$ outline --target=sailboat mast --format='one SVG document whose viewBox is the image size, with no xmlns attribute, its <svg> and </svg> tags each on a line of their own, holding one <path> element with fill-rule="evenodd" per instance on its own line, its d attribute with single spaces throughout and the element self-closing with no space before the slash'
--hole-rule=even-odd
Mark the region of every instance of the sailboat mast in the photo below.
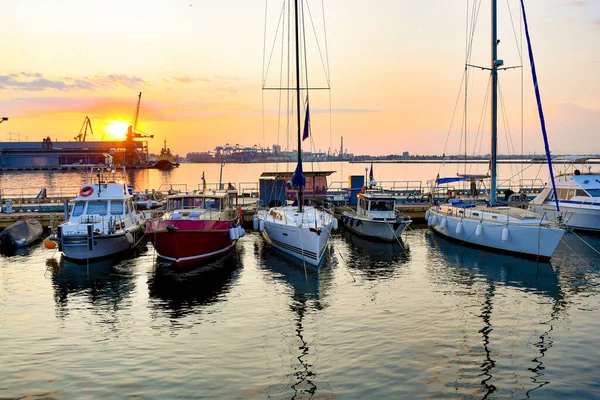
<svg viewBox="0 0 600 400">
<path fill-rule="evenodd" d="M 490 164 L 491 172 L 491 188 L 490 205 L 494 206 L 497 202 L 497 102 L 498 78 L 497 69 L 502 63 L 497 61 L 497 47 L 498 43 L 497 36 L 497 0 L 491 0 L 491 81 L 491 140 Z"/>
<path fill-rule="evenodd" d="M 301 112 L 300 79 L 300 52 L 299 19 L 299 13 L 298 0 L 295 0 L 295 25 L 296 47 L 296 84 L 297 106 L 297 138 L 298 142 L 297 151 L 297 157 L 298 163 L 302 163 L 301 154 L 301 144 L 302 140 L 301 133 Z M 298 186 L 298 211 L 302 213 L 303 207 L 303 186 Z"/>
</svg>

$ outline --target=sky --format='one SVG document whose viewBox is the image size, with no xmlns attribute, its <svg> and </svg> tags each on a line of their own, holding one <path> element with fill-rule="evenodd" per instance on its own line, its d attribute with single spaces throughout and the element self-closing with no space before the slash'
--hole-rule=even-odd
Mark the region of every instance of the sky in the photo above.
<svg viewBox="0 0 600 400">
<path fill-rule="evenodd" d="M 0 28 L 0 115 L 10 119 L 0 125 L 0 140 L 40 141 L 47 136 L 59 140 L 73 140 L 88 115 L 95 133 L 86 140 L 117 140 L 133 120 L 139 92 L 142 92 L 138 129 L 155 137 L 149 141 L 150 152 L 158 153 L 165 139 L 174 154 L 211 150 L 220 145 L 262 146 L 288 145 L 279 110 L 279 93 L 262 90 L 263 83 L 277 83 L 281 56 L 277 25 L 283 0 L 163 0 L 91 1 L 3 0 Z M 467 24 L 474 0 L 307 0 L 312 22 L 306 22 L 310 87 L 330 85 L 330 91 L 310 91 L 312 138 L 302 146 L 308 151 L 338 151 L 342 135 L 346 152 L 357 154 L 453 154 L 466 153 L 485 154 L 489 153 L 489 117 L 486 104 L 487 71 L 471 70 L 467 101 L 461 99 Z M 554 154 L 600 154 L 600 0 L 525 0 L 551 149 Z M 519 24 L 520 6 L 517 0 L 499 0 L 499 56 L 507 66 L 526 65 L 522 68 L 500 72 L 502 113 L 499 131 L 499 149 L 502 154 L 544 153 L 528 60 L 519 56 L 524 37 Z M 475 30 L 471 65 L 489 66 L 489 1 L 482 2 Z M 467 134 L 462 136 L 463 104 L 467 104 Z"/>
</svg>

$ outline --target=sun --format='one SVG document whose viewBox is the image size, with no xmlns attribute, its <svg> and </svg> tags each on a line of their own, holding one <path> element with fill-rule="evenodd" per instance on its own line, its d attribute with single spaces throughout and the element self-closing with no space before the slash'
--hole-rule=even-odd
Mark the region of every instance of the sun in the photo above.
<svg viewBox="0 0 600 400">
<path fill-rule="evenodd" d="M 109 140 L 121 141 L 126 139 L 127 131 L 130 123 L 122 120 L 109 120 L 104 128 Z"/>
</svg>

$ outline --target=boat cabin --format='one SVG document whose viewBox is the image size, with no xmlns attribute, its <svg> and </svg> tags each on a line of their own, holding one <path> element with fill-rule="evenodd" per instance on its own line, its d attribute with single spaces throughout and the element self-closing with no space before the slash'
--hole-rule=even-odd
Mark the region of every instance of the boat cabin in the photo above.
<svg viewBox="0 0 600 400">
<path fill-rule="evenodd" d="M 77 223 L 99 223 L 103 220 L 112 217 L 115 219 L 124 219 L 131 218 L 133 223 L 135 211 L 131 196 L 128 191 L 127 186 L 123 183 L 109 182 L 107 183 L 91 184 L 83 185 L 80 190 L 79 194 L 73 202 L 70 213 L 70 222 Z"/>
<path fill-rule="evenodd" d="M 360 217 L 376 219 L 395 219 L 395 198 L 383 193 L 373 193 L 365 192 L 357 195 L 358 199 L 357 204 L 357 217 Z"/>
<path fill-rule="evenodd" d="M 212 218 L 216 215 L 222 213 L 226 214 L 225 217 L 229 218 L 229 214 L 235 213 L 237 206 L 237 190 L 227 190 L 225 191 L 211 191 L 184 193 L 168 196 L 166 202 L 166 214 L 169 214 L 169 219 L 203 219 Z"/>
<path fill-rule="evenodd" d="M 293 172 L 263 172 L 259 178 L 260 198 L 262 204 L 268 205 L 275 201 L 283 205 L 287 201 L 294 201 L 297 197 L 297 190 L 286 183 L 291 182 Z M 328 187 L 327 177 L 333 174 L 336 171 L 304 171 L 306 182 L 303 192 L 305 198 L 326 198 Z"/>
</svg>

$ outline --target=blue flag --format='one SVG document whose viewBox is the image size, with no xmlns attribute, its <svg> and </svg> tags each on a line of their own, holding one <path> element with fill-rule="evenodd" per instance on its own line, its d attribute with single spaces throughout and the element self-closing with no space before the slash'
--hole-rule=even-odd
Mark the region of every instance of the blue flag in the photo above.
<svg viewBox="0 0 600 400">
<path fill-rule="evenodd" d="M 369 176 L 369 181 L 374 181 L 373 170 L 373 164 L 371 161 L 371 166 Z"/>
<path fill-rule="evenodd" d="M 303 174 L 302 161 L 300 160 L 297 165 L 296 169 L 293 175 L 291 180 L 291 184 L 296 187 L 305 187 L 306 184 L 305 175 Z"/>
<path fill-rule="evenodd" d="M 310 133 L 310 129 L 309 125 L 310 119 L 309 106 L 307 101 L 305 120 L 305 122 L 304 127 L 302 140 L 303 140 L 307 139 Z"/>
</svg>

